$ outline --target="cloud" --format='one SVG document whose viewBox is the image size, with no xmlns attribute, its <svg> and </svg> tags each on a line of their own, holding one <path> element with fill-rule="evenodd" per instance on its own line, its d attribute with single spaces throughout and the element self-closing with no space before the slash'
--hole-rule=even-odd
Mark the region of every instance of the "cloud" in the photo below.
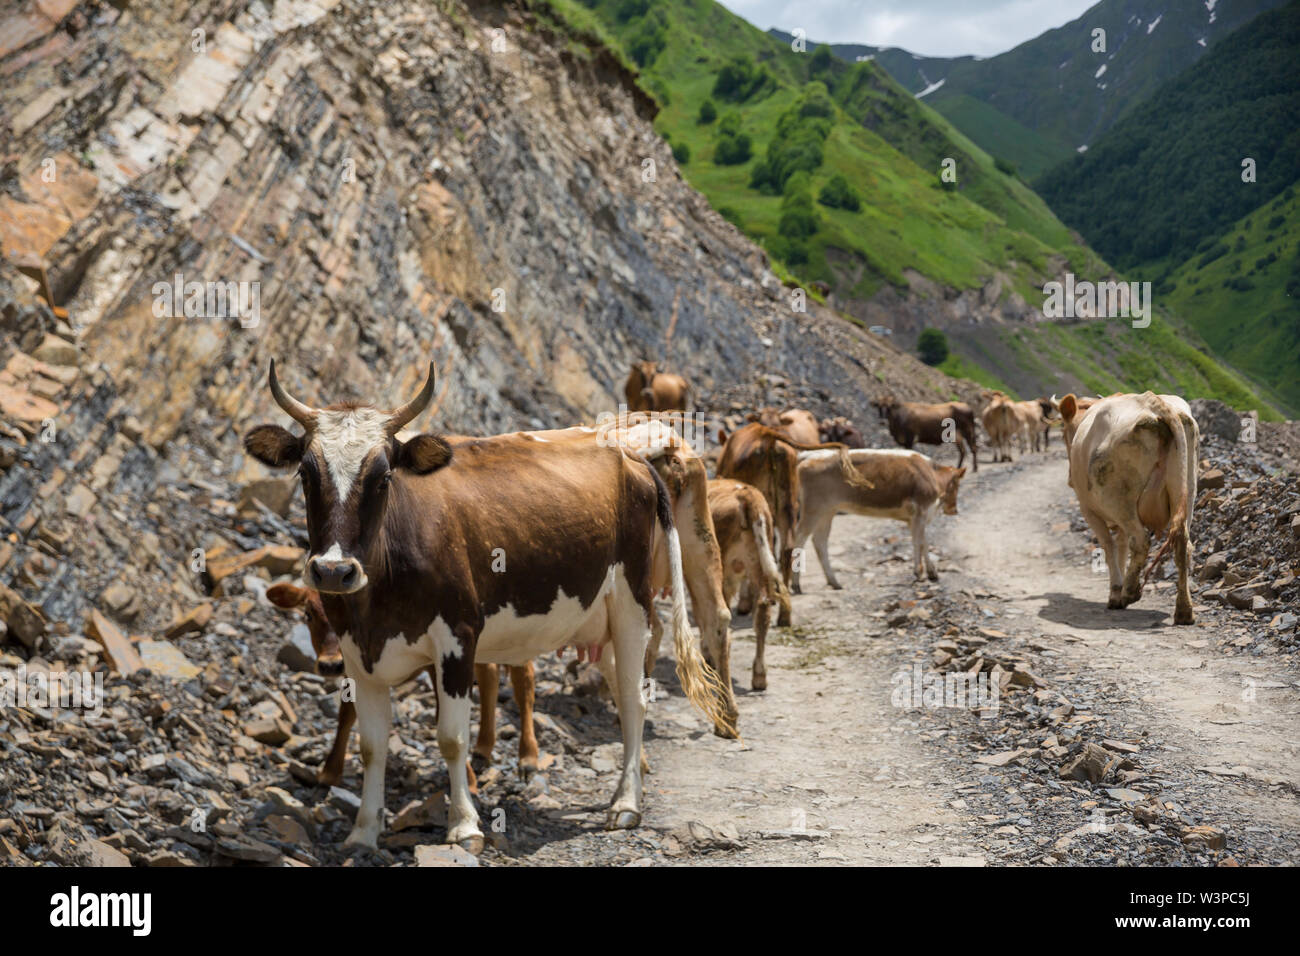
<svg viewBox="0 0 1300 956">
<path fill-rule="evenodd" d="M 897 46 L 921 55 L 949 57 L 970 54 L 986 57 L 1001 53 L 1048 30 L 1074 20 L 1095 4 L 1095 0 L 721 0 L 724 6 L 763 30 L 774 26 L 784 30 L 803 28 L 810 40 L 821 42 L 860 43 L 878 46 Z"/>
</svg>

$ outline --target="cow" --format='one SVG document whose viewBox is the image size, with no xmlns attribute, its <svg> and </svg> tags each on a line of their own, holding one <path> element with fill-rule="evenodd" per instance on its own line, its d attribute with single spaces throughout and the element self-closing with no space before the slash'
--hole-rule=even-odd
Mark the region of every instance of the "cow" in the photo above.
<svg viewBox="0 0 1300 956">
<path fill-rule="evenodd" d="M 651 361 L 641 361 L 633 365 L 625 384 L 626 403 L 628 410 L 636 412 L 686 410 L 690 387 L 686 379 L 676 374 L 658 371 L 657 363 Z"/>
<path fill-rule="evenodd" d="M 763 494 L 772 512 L 780 542 L 780 563 L 782 579 L 788 586 L 791 579 L 793 556 L 793 537 L 798 518 L 799 497 L 797 455 L 799 451 L 833 450 L 848 483 L 863 483 L 848 458 L 848 449 L 842 444 L 825 443 L 807 444 L 787 439 L 783 434 L 758 423 L 744 425 L 730 435 L 719 433 L 724 445 L 716 470 L 717 477 L 743 481 L 755 487 Z M 778 626 L 790 626 L 790 610 L 783 604 L 778 617 Z"/>
<path fill-rule="evenodd" d="M 871 483 L 869 488 L 846 483 L 838 465 L 827 452 L 804 452 L 799 455 L 800 518 L 795 537 L 796 548 L 811 536 L 828 585 L 835 590 L 841 588 L 829 561 L 828 540 L 834 516 L 842 512 L 900 520 L 910 525 L 913 545 L 913 568 L 916 579 L 938 580 L 937 570 L 926 548 L 926 527 L 940 508 L 948 515 L 957 515 L 957 486 L 966 473 L 966 468 L 937 465 L 920 452 L 895 449 L 857 449 L 848 453 L 856 470 Z"/>
<path fill-rule="evenodd" d="M 882 396 L 872 403 L 887 422 L 890 434 L 897 444 L 909 450 L 917 443 L 940 445 L 956 443 L 959 453 L 958 467 L 963 466 L 968 448 L 971 454 L 973 471 L 978 471 L 978 461 L 974 414 L 968 404 L 961 402 L 952 402 L 931 404 L 899 402 L 891 396 Z"/>
<path fill-rule="evenodd" d="M 1035 400 L 1039 406 L 1041 414 L 1042 424 L 1041 438 L 1043 451 L 1050 447 L 1050 434 L 1052 422 L 1059 419 L 1059 411 L 1054 399 L 1040 397 Z"/>
<path fill-rule="evenodd" d="M 306 620 L 316 658 L 316 670 L 323 677 L 343 676 L 344 666 L 338 636 L 327 620 L 318 592 L 283 581 L 270 586 L 266 592 L 267 599 L 276 606 L 286 610 L 298 610 Z M 474 776 L 492 764 L 495 741 L 495 714 L 499 681 L 498 664 L 475 663 L 475 679 L 480 695 L 480 721 L 479 732 L 470 756 L 470 783 L 474 791 Z M 538 769 L 539 754 L 534 723 L 535 675 L 533 661 L 524 665 L 509 667 L 509 674 L 520 716 L 518 755 L 520 774 L 526 778 Z M 317 774 L 317 782 L 326 786 L 338 785 L 342 780 L 349 736 L 356 719 L 355 704 L 345 699 L 340 705 L 335 737 L 330 752 Z"/>
<path fill-rule="evenodd" d="M 818 420 L 809 412 L 802 409 L 792 408 L 780 411 L 773 407 L 767 407 L 747 416 L 747 421 L 759 423 L 780 433 L 787 439 L 806 444 L 817 444 L 821 441 Z"/>
<path fill-rule="evenodd" d="M 447 840 L 477 854 L 485 843 L 469 792 L 467 772 L 470 690 L 476 661 L 519 665 L 571 643 L 613 652 L 598 656 L 618 709 L 624 746 L 623 770 L 606 818 L 608 828 L 635 828 L 642 817 L 641 752 L 645 706 L 641 691 L 644 655 L 653 607 L 651 580 L 655 529 L 666 536 L 673 590 L 672 623 L 678 675 L 686 696 L 713 722 L 723 722 L 719 678 L 703 661 L 687 620 L 680 546 L 667 487 L 647 461 L 614 445 L 513 434 L 451 444 L 436 434 L 422 433 L 403 441 L 396 434 L 430 405 L 436 374 L 432 362 L 420 394 L 392 411 L 353 402 L 313 408 L 286 393 L 271 364 L 268 386 L 277 405 L 304 430 L 299 434 L 265 423 L 244 435 L 245 451 L 270 467 L 298 467 L 305 496 L 309 545 L 304 582 L 318 591 L 329 623 L 338 632 L 347 674 L 354 679 L 364 772 L 362 799 L 348 845 L 375 848 L 380 833 L 387 741 L 391 726 L 389 689 L 423 667 L 434 667 L 439 717 L 436 737 L 450 777 Z"/>
<path fill-rule="evenodd" d="M 615 441 L 622 447 L 643 456 L 658 473 L 668 490 L 680 541 L 683 573 L 707 663 L 716 670 L 724 690 L 723 708 L 726 721 L 714 725 L 715 734 L 726 737 L 736 737 L 738 713 L 730 676 L 730 609 L 724 598 L 721 554 L 710 515 L 707 471 L 703 461 L 673 424 L 674 416 L 653 416 L 642 422 L 634 417 L 624 424 L 597 430 L 596 441 Z M 653 586 L 657 591 L 672 585 L 663 534 L 656 531 Z M 652 616 L 652 633 L 645 659 L 645 673 L 649 677 L 658 658 L 662 629 L 657 615 Z"/>
<path fill-rule="evenodd" d="M 773 553 L 774 529 L 771 511 L 764 497 L 752 485 L 729 479 L 711 479 L 708 483 L 708 506 L 722 556 L 724 602 L 729 609 L 743 581 L 756 600 L 753 613 L 756 646 L 750 685 L 756 691 L 766 689 L 765 642 L 769 624 L 769 610 L 772 603 L 788 608 L 790 601 L 789 593 L 784 585 Z"/>
<path fill-rule="evenodd" d="M 861 433 L 848 418 L 837 416 L 833 418 L 822 419 L 819 425 L 819 440 L 824 443 L 841 443 L 852 449 L 866 447 L 866 443 Z"/>
<path fill-rule="evenodd" d="M 994 451 L 994 462 L 1008 462 L 1012 461 L 1011 450 L 1011 441 L 1020 433 L 1021 423 L 1014 404 L 1006 395 L 999 391 L 981 393 L 987 403 L 981 415 L 981 421 Z"/>
<path fill-rule="evenodd" d="M 1139 394 L 1117 394 L 1092 402 L 1085 411 L 1072 393 L 1059 402 L 1068 461 L 1068 482 L 1075 492 L 1083 514 L 1105 554 L 1110 580 L 1108 609 L 1122 609 L 1140 600 L 1143 588 L 1142 569 L 1148 558 L 1152 534 L 1168 533 L 1151 566 L 1155 566 L 1167 550 L 1172 550 L 1178 570 L 1174 623 L 1181 626 L 1194 623 L 1188 578 L 1191 549 L 1191 523 L 1196 494 L 1199 429 L 1187 403 L 1180 397 L 1146 392 Z"/>
</svg>

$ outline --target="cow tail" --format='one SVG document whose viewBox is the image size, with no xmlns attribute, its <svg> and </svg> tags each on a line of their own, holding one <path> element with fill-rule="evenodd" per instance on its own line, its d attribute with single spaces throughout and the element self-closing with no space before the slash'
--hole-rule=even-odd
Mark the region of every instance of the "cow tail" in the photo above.
<svg viewBox="0 0 1300 956">
<path fill-rule="evenodd" d="M 1173 507 L 1166 538 L 1146 568 L 1144 575 L 1144 586 L 1152 573 L 1173 547 L 1187 539 L 1187 526 L 1190 505 L 1188 447 L 1183 423 L 1178 413 L 1162 401 L 1165 410 L 1160 413 L 1160 418 L 1170 429 L 1173 441 L 1172 458 L 1166 471 L 1165 487 Z"/>
<path fill-rule="evenodd" d="M 686 593 L 679 535 L 674 523 L 671 499 L 666 485 L 655 468 L 646 462 L 657 491 L 657 518 L 665 536 L 669 562 L 672 591 L 671 623 L 678 678 L 687 699 L 717 727 L 737 735 L 734 719 L 728 716 L 724 704 L 726 694 L 720 678 L 704 659 L 687 618 Z"/>
<path fill-rule="evenodd" d="M 772 549 L 772 532 L 766 516 L 759 510 L 755 509 L 755 513 L 751 514 L 750 519 L 751 530 L 757 547 L 760 566 L 770 598 L 777 600 L 789 599 Z"/>
</svg>

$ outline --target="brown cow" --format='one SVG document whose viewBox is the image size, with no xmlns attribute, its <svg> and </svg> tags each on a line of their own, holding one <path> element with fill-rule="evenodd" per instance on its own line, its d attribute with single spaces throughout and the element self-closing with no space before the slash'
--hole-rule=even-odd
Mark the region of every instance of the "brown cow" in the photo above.
<svg viewBox="0 0 1300 956">
<path fill-rule="evenodd" d="M 861 433 L 848 418 L 840 416 L 824 419 L 819 424 L 819 440 L 824 443 L 841 443 L 852 449 L 866 447 L 866 443 Z"/>
<path fill-rule="evenodd" d="M 959 453 L 958 467 L 963 465 L 968 447 L 971 454 L 973 471 L 978 471 L 978 462 L 974 414 L 969 405 L 961 402 L 953 402 L 930 404 L 899 402 L 891 396 L 882 396 L 872 403 L 887 421 L 891 437 L 904 448 L 910 450 L 916 442 L 939 445 L 956 443 Z"/>
<path fill-rule="evenodd" d="M 980 395 L 988 402 L 981 415 L 982 424 L 994 449 L 994 462 L 1011 462 L 1011 441 L 1019 432 L 1020 423 L 1014 404 L 1006 395 L 999 391 L 988 391 Z"/>
<path fill-rule="evenodd" d="M 626 405 L 629 411 L 686 411 L 690 388 L 686 379 L 676 374 L 658 371 L 657 362 L 643 361 L 634 364 L 625 384 Z"/>
<path fill-rule="evenodd" d="M 329 625 L 318 592 L 288 583 L 277 583 L 268 588 L 266 594 L 271 603 L 285 610 L 298 609 L 306 620 L 316 657 L 316 670 L 322 677 L 342 676 L 344 668 L 338 636 Z M 518 754 L 520 774 L 527 777 L 537 770 L 539 754 L 533 715 L 535 692 L 535 675 L 533 661 L 525 665 L 508 667 L 520 719 Z M 495 717 L 499 679 L 498 664 L 476 663 L 475 678 L 480 692 L 480 728 L 470 759 L 471 790 L 475 790 L 473 774 L 490 767 L 495 743 Z M 342 779 L 349 737 L 356 718 L 355 704 L 345 699 L 340 705 L 335 737 L 330 752 L 317 774 L 318 783 L 328 786 L 337 785 Z M 437 678 L 431 669 L 430 678 Z"/>
<path fill-rule="evenodd" d="M 828 443 L 805 444 L 785 438 L 782 434 L 755 422 L 742 427 L 729 436 L 721 435 L 725 442 L 717 467 L 717 477 L 743 481 L 757 488 L 764 496 L 772 512 L 780 542 L 780 563 L 782 579 L 788 586 L 791 578 L 794 533 L 798 519 L 799 496 L 797 451 L 834 450 L 846 479 L 850 484 L 859 484 L 864 481 L 853 468 L 844 445 Z M 790 626 L 790 612 L 783 605 L 777 623 L 781 626 Z"/>
<path fill-rule="evenodd" d="M 1085 411 L 1073 394 L 1060 401 L 1069 466 L 1067 480 L 1076 493 L 1084 516 L 1103 549 L 1110 577 L 1108 608 L 1121 609 L 1139 600 L 1143 589 L 1142 571 L 1150 551 L 1151 535 L 1167 531 L 1168 536 L 1152 564 L 1157 564 L 1167 549 L 1172 549 L 1178 571 L 1175 625 L 1193 624 L 1194 620 L 1188 578 L 1191 551 L 1190 532 L 1196 494 L 1199 429 L 1187 403 L 1181 397 L 1148 393 L 1118 394 L 1092 402 Z"/>
<path fill-rule="evenodd" d="M 802 409 L 792 408 L 781 411 L 769 406 L 747 416 L 747 421 L 759 423 L 780 433 L 787 439 L 806 444 L 817 444 L 821 441 L 817 419 L 809 412 Z"/>
<path fill-rule="evenodd" d="M 774 602 L 787 609 L 791 599 L 783 583 L 773 554 L 774 530 L 771 512 L 764 497 L 752 485 L 729 479 L 713 479 L 708 482 L 708 502 L 714 528 L 722 554 L 724 601 L 729 608 L 741 583 L 745 582 L 756 599 L 753 615 L 756 645 L 751 685 L 754 690 L 766 690 L 765 641 L 769 623 L 769 607 Z"/>
<path fill-rule="evenodd" d="M 957 490 L 966 468 L 936 465 L 927 457 L 915 451 L 860 449 L 849 452 L 855 468 L 871 483 L 870 489 L 846 484 L 837 462 L 826 452 L 800 453 L 799 472 L 802 511 L 795 539 L 797 547 L 811 536 L 829 587 L 840 589 L 829 560 L 828 539 L 834 517 L 842 512 L 901 520 L 910 525 L 913 543 L 913 565 L 916 578 L 938 579 L 937 570 L 927 550 L 925 535 L 928 524 L 941 506 L 945 514 L 957 515 Z"/>
<path fill-rule="evenodd" d="M 703 661 L 687 619 L 680 546 L 667 489 L 656 471 L 637 455 L 584 440 L 546 440 L 509 434 L 451 446 L 437 435 L 421 434 L 402 442 L 396 434 L 427 407 L 434 394 L 433 363 L 418 397 L 390 412 L 352 402 L 315 409 L 286 394 L 271 366 L 269 387 L 277 404 L 304 429 L 301 435 L 275 425 L 260 425 L 244 435 L 245 450 L 270 467 L 298 466 L 304 490 L 310 551 L 305 574 L 340 639 L 348 676 L 354 679 L 364 770 L 362 803 L 348 843 L 376 847 L 384 800 L 384 772 L 391 721 L 390 689 L 421 668 L 435 667 L 439 718 L 436 736 L 450 776 L 447 840 L 480 852 L 484 841 L 467 783 L 470 689 L 475 661 L 520 665 L 572 642 L 594 648 L 612 644 L 611 685 L 623 729 L 624 766 L 607 818 L 607 827 L 631 828 L 642 820 L 641 751 L 645 705 L 641 692 L 645 649 L 653 607 L 651 580 L 655 528 L 666 535 L 673 586 L 673 633 L 679 678 L 686 695 L 713 722 L 723 722 L 719 678 Z"/>
</svg>

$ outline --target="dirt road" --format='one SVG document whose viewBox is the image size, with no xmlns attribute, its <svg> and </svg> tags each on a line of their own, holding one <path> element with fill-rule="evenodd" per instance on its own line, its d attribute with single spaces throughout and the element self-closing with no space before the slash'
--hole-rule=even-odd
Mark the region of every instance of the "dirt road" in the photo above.
<svg viewBox="0 0 1300 956">
<path fill-rule="evenodd" d="M 932 541 L 940 556 L 940 582 L 912 585 L 904 556 L 911 550 L 901 524 L 850 517 L 837 518 L 830 548 L 844 591 L 829 591 L 813 557 L 795 602 L 795 629 L 774 632 L 779 643 L 769 648 L 769 690 L 748 692 L 753 633 L 737 622 L 733 670 L 741 686 L 742 742 L 716 739 L 677 693 L 651 707 L 645 827 L 631 835 L 598 833 L 599 799 L 585 812 L 554 811 L 574 829 L 562 836 L 542 822 L 536 839 L 514 847 L 511 862 L 559 862 L 988 865 L 1012 863 L 1215 863 L 1230 854 L 1237 862 L 1300 863 L 1300 709 L 1296 667 L 1283 655 L 1247 657 L 1232 653 L 1231 640 L 1253 622 L 1231 612 L 1199 608 L 1196 627 L 1173 628 L 1171 587 L 1160 581 L 1126 612 L 1105 610 L 1106 573 L 1094 571 L 1087 534 L 1070 527 L 1078 508 L 1064 480 L 1064 457 L 1059 449 L 1008 465 L 987 465 L 961 489 L 961 515 L 936 519 Z M 932 646 L 943 637 L 975 635 L 988 654 L 1021 661 L 1047 686 L 1003 699 L 997 717 L 983 718 L 964 708 L 902 709 L 891 703 L 894 676 L 917 661 L 930 668 Z M 1131 762 L 1124 778 L 1097 784 L 1058 778 L 1069 745 L 1104 739 Z M 1189 850 L 1181 837 L 1192 826 L 1212 826 L 1226 835 L 1226 851 Z M 1153 797 L 1161 820 L 1142 826 L 1134 809 Z M 1074 717 L 1049 722 L 1047 712 L 1067 700 Z M 1003 767 L 976 762 L 1017 750 L 1024 752 Z M 661 660 L 657 675 L 671 686 L 671 661 Z M 592 796 L 603 795 L 613 770 L 605 769 Z M 596 751 L 617 761 L 616 746 Z"/>
</svg>

